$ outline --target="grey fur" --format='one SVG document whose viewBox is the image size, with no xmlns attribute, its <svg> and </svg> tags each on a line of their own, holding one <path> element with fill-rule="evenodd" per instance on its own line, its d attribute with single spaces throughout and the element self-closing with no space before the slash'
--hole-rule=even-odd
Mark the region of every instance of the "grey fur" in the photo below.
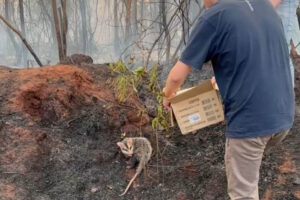
<svg viewBox="0 0 300 200">
<path fill-rule="evenodd" d="M 122 149 L 122 147 L 118 144 L 119 145 L 123 153 L 128 156 L 126 146 L 129 143 L 127 142 L 132 139 L 133 154 L 139 162 L 136 172 L 132 179 L 130 181 L 125 190 L 120 196 L 121 196 L 125 195 L 133 182 L 136 178 L 142 171 L 143 170 L 150 159 L 152 154 L 152 148 L 150 143 L 147 138 L 141 137 L 133 137 L 129 138 L 125 138 L 121 143 L 123 143 L 125 146 L 123 146 L 123 149 L 125 148 L 125 150 L 123 150 Z"/>
</svg>

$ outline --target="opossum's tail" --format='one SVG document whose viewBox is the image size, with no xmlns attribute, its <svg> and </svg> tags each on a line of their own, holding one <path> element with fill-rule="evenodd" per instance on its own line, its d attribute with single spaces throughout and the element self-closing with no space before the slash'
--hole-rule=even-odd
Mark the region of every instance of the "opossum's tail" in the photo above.
<svg viewBox="0 0 300 200">
<path fill-rule="evenodd" d="M 136 172 L 132 179 L 131 179 L 124 192 L 118 196 L 121 196 L 125 195 L 134 181 L 141 172 L 143 169 L 145 165 L 145 163 L 139 163 L 138 167 L 137 168 Z"/>
</svg>

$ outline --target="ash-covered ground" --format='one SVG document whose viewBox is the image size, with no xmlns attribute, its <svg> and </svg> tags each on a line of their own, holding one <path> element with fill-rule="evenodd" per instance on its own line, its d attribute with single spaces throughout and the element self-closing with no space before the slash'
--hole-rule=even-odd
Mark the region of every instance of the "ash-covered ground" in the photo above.
<svg viewBox="0 0 300 200">
<path fill-rule="evenodd" d="M 149 200 L 228 200 L 226 190 L 226 179 L 224 165 L 224 123 L 219 124 L 200 130 L 195 134 L 182 136 L 178 128 L 173 128 L 167 138 L 163 132 L 154 132 L 151 127 L 151 120 L 153 116 L 153 110 L 156 106 L 155 99 L 146 86 L 141 88 L 139 98 L 129 92 L 127 101 L 123 103 L 118 103 L 113 86 L 113 81 L 117 75 L 110 71 L 107 65 L 81 64 L 80 66 L 68 65 L 61 65 L 25 70 L 15 70 L 0 66 L 0 200 L 105 200 L 126 199 Z M 261 170 L 260 189 L 260 194 L 263 200 L 289 200 L 300 198 L 299 179 L 300 154 L 299 150 L 300 114 L 300 61 L 296 68 L 296 88 L 297 112 L 294 128 L 283 144 L 264 157 Z M 129 136 L 145 136 L 151 141 L 154 153 L 146 171 L 141 174 L 125 197 L 119 197 L 134 174 L 134 169 L 126 169 L 127 160 L 120 152 L 116 144 L 121 138 L 122 132 Z M 212 71 L 206 68 L 202 72 L 202 78 L 208 78 Z M 144 108 L 149 112 L 141 116 L 139 111 Z M 193 79 L 196 83 L 201 80 Z"/>
</svg>

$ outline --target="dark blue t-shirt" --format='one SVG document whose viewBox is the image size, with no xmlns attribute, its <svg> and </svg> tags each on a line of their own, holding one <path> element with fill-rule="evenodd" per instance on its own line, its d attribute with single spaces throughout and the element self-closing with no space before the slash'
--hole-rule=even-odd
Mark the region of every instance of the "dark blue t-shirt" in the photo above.
<svg viewBox="0 0 300 200">
<path fill-rule="evenodd" d="M 212 61 L 215 74 L 225 108 L 225 114 L 227 125 L 226 135 L 230 138 L 241 138 L 258 137 L 276 133 L 291 128 L 294 120 L 294 94 L 289 66 L 289 54 L 287 44 L 284 35 L 283 27 L 280 19 L 271 5 L 268 0 L 221 0 L 204 12 L 200 17 L 192 32 L 186 48 L 182 54 L 180 60 L 184 63 L 197 69 L 201 69 L 204 62 L 211 60 Z"/>
</svg>

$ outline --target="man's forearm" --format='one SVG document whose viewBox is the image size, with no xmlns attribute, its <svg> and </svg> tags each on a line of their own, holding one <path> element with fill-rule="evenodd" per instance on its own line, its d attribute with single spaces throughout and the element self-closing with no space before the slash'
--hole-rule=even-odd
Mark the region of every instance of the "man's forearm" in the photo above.
<svg viewBox="0 0 300 200">
<path fill-rule="evenodd" d="M 191 69 L 189 66 L 179 61 L 178 61 L 172 69 L 169 74 L 164 91 L 164 95 L 167 97 L 171 97 L 183 83 L 186 77 L 189 73 Z"/>
<path fill-rule="evenodd" d="M 164 95 L 167 97 L 172 97 L 178 89 L 183 83 L 183 81 L 178 81 L 171 79 L 173 78 L 168 78 L 166 84 L 166 86 L 164 90 Z"/>
</svg>

